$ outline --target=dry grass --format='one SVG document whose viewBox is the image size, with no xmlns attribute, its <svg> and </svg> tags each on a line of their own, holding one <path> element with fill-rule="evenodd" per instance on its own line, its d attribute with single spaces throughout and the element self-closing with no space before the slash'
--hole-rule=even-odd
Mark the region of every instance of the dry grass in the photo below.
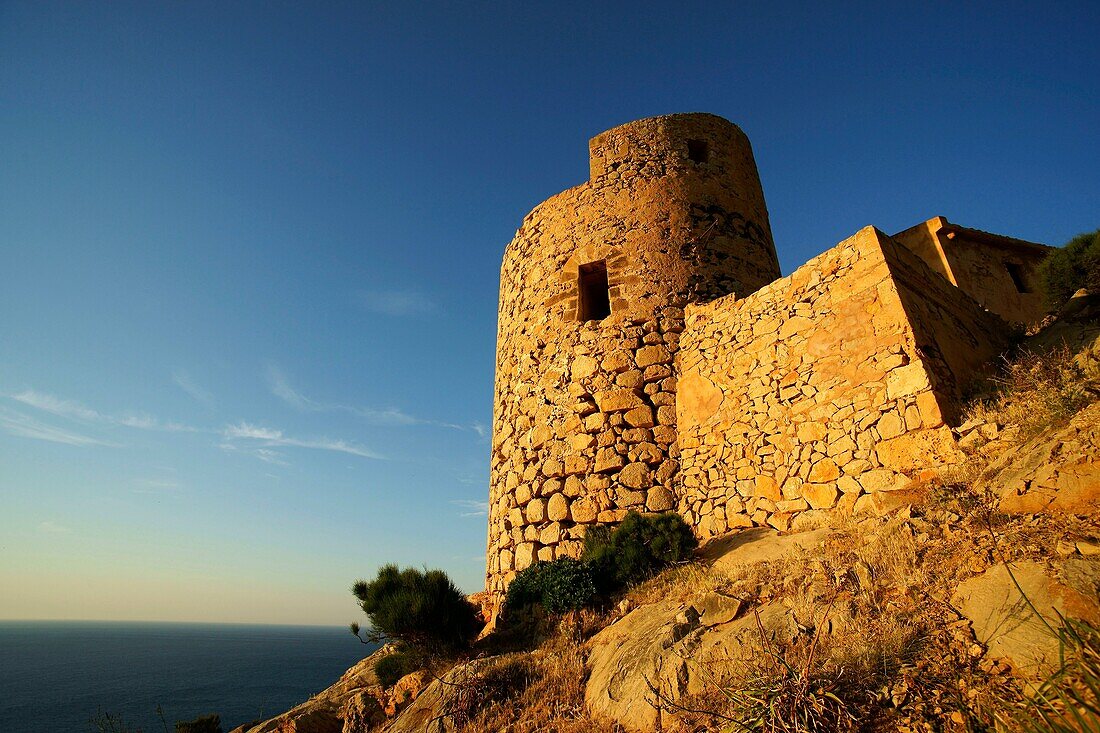
<svg viewBox="0 0 1100 733">
<path fill-rule="evenodd" d="M 506 664 L 495 670 L 491 669 L 472 682 L 462 716 L 455 719 L 460 733 L 498 733 L 502 731 L 513 733 L 621 733 L 621 728 L 592 718 L 585 709 L 584 696 L 586 678 L 584 640 L 608 621 L 605 616 L 588 610 L 564 616 L 555 634 L 545 641 L 537 650 L 510 656 Z"/>
<path fill-rule="evenodd" d="M 726 576 L 713 570 L 701 562 L 689 562 L 669 568 L 629 590 L 624 597 L 634 606 L 663 602 L 683 602 L 706 592 L 721 592 L 728 589 L 731 580 Z"/>
<path fill-rule="evenodd" d="M 992 379 L 988 392 L 974 401 L 966 414 L 965 418 L 1019 427 L 1021 441 L 1026 441 L 1044 430 L 1067 421 L 1083 408 L 1100 398 L 1100 361 L 1095 356 L 1096 346 L 1079 353 L 1064 347 L 1041 353 L 1022 352 L 1010 360 L 1005 361 L 998 376 Z"/>
</svg>

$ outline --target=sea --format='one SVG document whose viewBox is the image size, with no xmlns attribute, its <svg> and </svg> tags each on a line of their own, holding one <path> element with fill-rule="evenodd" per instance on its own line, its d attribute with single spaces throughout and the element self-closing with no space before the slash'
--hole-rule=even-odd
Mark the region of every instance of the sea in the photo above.
<svg viewBox="0 0 1100 733">
<path fill-rule="evenodd" d="M 374 650 L 356 640 L 345 627 L 109 622 L 40 622 L 0 621 L 0 733 L 99 733 L 93 719 L 106 713 L 124 721 L 126 733 L 173 733 L 175 723 L 215 712 L 220 715 L 224 732 L 252 720 L 276 716 L 334 683 L 346 670 Z"/>
</svg>

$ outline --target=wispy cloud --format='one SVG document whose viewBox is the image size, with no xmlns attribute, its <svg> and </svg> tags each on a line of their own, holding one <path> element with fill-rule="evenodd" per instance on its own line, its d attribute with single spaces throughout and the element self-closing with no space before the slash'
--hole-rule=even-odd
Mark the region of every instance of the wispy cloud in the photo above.
<svg viewBox="0 0 1100 733">
<path fill-rule="evenodd" d="M 286 466 L 290 465 L 283 457 L 281 453 L 267 448 L 257 448 L 252 452 L 255 456 L 264 461 L 275 465 Z"/>
<path fill-rule="evenodd" d="M 279 367 L 273 364 L 269 364 L 266 369 L 266 378 L 271 392 L 277 397 L 293 407 L 305 411 L 323 411 L 330 408 L 306 397 L 295 390 L 290 384 L 286 376 Z"/>
<path fill-rule="evenodd" d="M 99 439 L 48 425 L 20 412 L 0 407 L 0 428 L 10 434 L 22 437 L 75 446 L 106 446 L 117 447 L 117 444 L 110 443 Z"/>
<path fill-rule="evenodd" d="M 173 422 L 162 422 L 150 415 L 143 413 L 129 413 L 118 415 L 113 415 L 99 412 L 76 401 L 64 399 L 48 394 L 28 389 L 19 393 L 10 395 L 11 399 L 30 407 L 72 420 L 116 426 L 120 426 L 144 430 L 155 430 L 173 432 L 201 432 L 196 428 Z"/>
<path fill-rule="evenodd" d="M 68 527 L 60 524 L 51 520 L 47 520 L 41 522 L 38 526 L 40 531 L 53 534 L 63 534 L 70 533 L 71 529 Z"/>
<path fill-rule="evenodd" d="M 180 485 L 177 481 L 170 479 L 164 479 L 155 478 L 151 479 L 140 479 L 135 481 L 133 492 L 140 494 L 161 494 L 173 492 L 179 489 Z"/>
<path fill-rule="evenodd" d="M 183 391 L 197 401 L 209 406 L 214 405 L 214 399 L 212 394 L 195 382 L 186 370 L 182 369 L 177 369 L 172 372 L 172 380 Z"/>
<path fill-rule="evenodd" d="M 488 510 L 488 502 L 476 500 L 458 499 L 450 502 L 452 504 L 457 506 L 462 510 L 459 514 L 460 517 L 476 517 L 487 516 Z"/>
<path fill-rule="evenodd" d="M 345 441 L 327 438 L 303 439 L 291 437 L 276 429 L 255 425 L 242 421 L 235 425 L 227 425 L 223 431 L 223 438 L 229 446 L 236 447 L 236 440 L 246 445 L 257 446 L 264 448 L 291 447 L 339 452 L 366 458 L 383 460 L 384 456 L 359 445 Z M 278 453 L 272 452 L 271 457 L 278 458 Z"/>
<path fill-rule="evenodd" d="M 357 299 L 362 306 L 369 311 L 395 317 L 403 317 L 426 314 L 435 311 L 437 307 L 433 300 L 421 292 L 406 290 L 365 290 L 357 292 Z"/>
<path fill-rule="evenodd" d="M 294 408 L 309 412 L 342 412 L 354 415 L 376 425 L 397 426 L 427 425 L 457 430 L 472 430 L 483 436 L 484 427 L 477 423 L 469 427 L 457 424 L 415 417 L 395 408 L 372 408 L 336 403 L 320 402 L 304 395 L 293 387 L 284 373 L 278 366 L 271 364 L 266 367 L 266 377 L 271 393 Z"/>
</svg>

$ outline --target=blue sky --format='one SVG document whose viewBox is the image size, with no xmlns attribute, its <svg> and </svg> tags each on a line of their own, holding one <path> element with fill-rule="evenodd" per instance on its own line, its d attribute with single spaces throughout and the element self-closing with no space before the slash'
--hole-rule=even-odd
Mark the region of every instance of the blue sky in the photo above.
<svg viewBox="0 0 1100 733">
<path fill-rule="evenodd" d="M 893 232 L 938 214 L 962 224 L 1052 244 L 1100 226 L 1100 56 L 1097 3 L 794 4 L 756 3 L 60 3 L 0 2 L 0 618 L 89 618 L 342 623 L 358 616 L 347 587 L 385 562 L 445 567 L 467 591 L 482 581 L 497 279 L 503 248 L 530 207 L 587 177 L 587 138 L 624 121 L 675 111 L 713 111 L 743 126 L 754 145 L 784 273 L 869 223 Z"/>
</svg>

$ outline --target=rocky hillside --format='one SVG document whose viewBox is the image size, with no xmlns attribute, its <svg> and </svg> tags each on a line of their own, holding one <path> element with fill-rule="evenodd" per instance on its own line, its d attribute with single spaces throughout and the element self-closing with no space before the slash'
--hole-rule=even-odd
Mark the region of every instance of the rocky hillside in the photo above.
<svg viewBox="0 0 1100 733">
<path fill-rule="evenodd" d="M 336 733 L 436 731 L 606 731 L 843 730 L 951 731 L 1019 728 L 1034 711 L 1035 685 L 1081 654 L 1100 655 L 1094 626 L 1075 625 L 1075 619 L 1100 626 L 1100 330 L 1096 303 L 1075 303 L 1076 312 L 1027 341 L 956 432 L 968 459 L 949 469 L 923 471 L 906 489 L 887 493 L 854 518 L 813 511 L 801 515 L 787 533 L 758 527 L 718 538 L 701 549 L 695 562 L 673 568 L 630 590 L 613 608 L 531 620 L 485 636 L 471 659 L 403 678 L 390 690 L 377 685 L 371 656 L 326 691 L 286 714 L 238 732 Z"/>
</svg>

